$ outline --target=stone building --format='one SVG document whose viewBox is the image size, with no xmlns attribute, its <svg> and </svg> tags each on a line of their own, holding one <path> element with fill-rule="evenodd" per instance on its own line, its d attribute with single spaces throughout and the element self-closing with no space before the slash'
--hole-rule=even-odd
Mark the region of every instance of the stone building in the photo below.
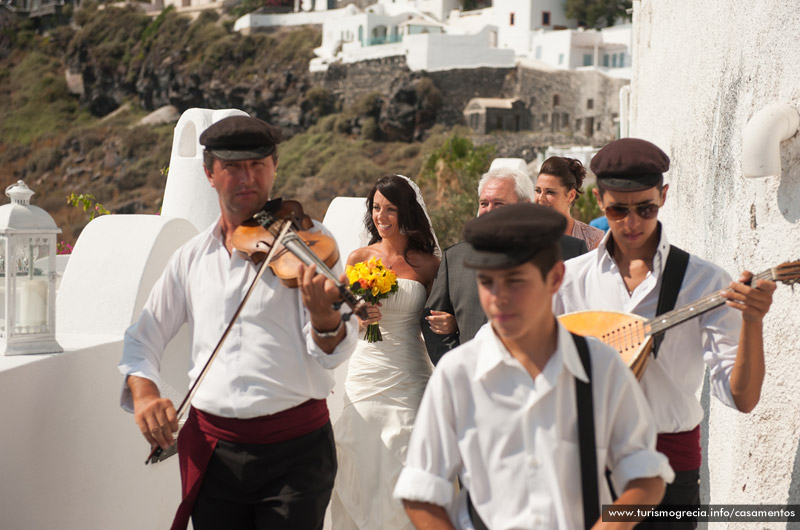
<svg viewBox="0 0 800 530">
<path fill-rule="evenodd" d="M 545 70 L 527 67 L 523 64 L 508 68 L 469 68 L 420 73 L 410 71 L 403 56 L 395 56 L 382 59 L 348 64 L 335 63 L 326 71 L 316 73 L 314 80 L 337 97 L 341 97 L 345 106 L 351 105 L 373 92 L 390 95 L 410 78 L 429 77 L 441 93 L 446 95 L 436 115 L 436 122 L 448 125 L 469 124 L 464 112 L 469 102 L 475 98 L 502 98 L 522 101 L 530 113 L 530 125 L 519 129 L 545 133 L 557 133 L 580 144 L 602 145 L 615 138 L 619 127 L 620 104 L 619 93 L 621 88 L 630 84 L 627 80 L 608 76 L 599 71 Z"/>
<path fill-rule="evenodd" d="M 468 102 L 464 112 L 464 117 L 468 125 L 475 131 L 482 134 L 487 134 L 493 131 L 512 131 L 516 132 L 530 129 L 531 121 L 531 114 L 525 103 L 519 99 L 505 98 L 474 98 Z"/>
</svg>

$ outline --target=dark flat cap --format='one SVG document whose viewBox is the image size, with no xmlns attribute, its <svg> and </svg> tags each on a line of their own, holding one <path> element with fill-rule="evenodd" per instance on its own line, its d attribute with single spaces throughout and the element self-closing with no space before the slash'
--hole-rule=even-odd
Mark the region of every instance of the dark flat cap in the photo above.
<svg viewBox="0 0 800 530">
<path fill-rule="evenodd" d="M 279 129 L 257 118 L 239 115 L 224 118 L 209 126 L 200 136 L 199 141 L 211 155 L 218 159 L 230 161 L 258 159 L 264 158 L 274 153 L 278 143 L 283 139 Z"/>
<path fill-rule="evenodd" d="M 670 159 L 660 148 L 648 141 L 634 138 L 623 138 L 610 143 L 598 151 L 591 160 L 590 167 L 597 178 L 598 184 L 607 189 L 622 191 L 637 191 L 650 188 L 657 185 L 665 172 L 669 169 Z"/>
<path fill-rule="evenodd" d="M 512 268 L 531 260 L 542 249 L 556 244 L 566 228 L 566 218 L 554 209 L 531 203 L 515 203 L 495 209 L 467 222 L 464 229 L 464 238 L 470 247 L 463 265 L 472 268 L 497 269 Z"/>
</svg>

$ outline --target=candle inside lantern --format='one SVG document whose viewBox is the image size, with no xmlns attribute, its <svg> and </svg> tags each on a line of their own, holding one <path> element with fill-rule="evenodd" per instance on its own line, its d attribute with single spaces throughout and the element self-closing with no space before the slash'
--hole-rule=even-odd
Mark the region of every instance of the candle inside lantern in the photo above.
<svg viewBox="0 0 800 530">
<path fill-rule="evenodd" d="M 20 278 L 19 300 L 17 316 L 17 322 L 19 326 L 26 327 L 37 327 L 46 325 L 47 317 L 47 306 L 48 282 L 43 279 Z"/>
</svg>

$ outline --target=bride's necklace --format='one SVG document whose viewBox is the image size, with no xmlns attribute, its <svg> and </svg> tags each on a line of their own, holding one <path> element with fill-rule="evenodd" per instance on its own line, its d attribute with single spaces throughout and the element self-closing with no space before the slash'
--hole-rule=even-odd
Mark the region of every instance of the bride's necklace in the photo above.
<svg viewBox="0 0 800 530">
<path fill-rule="evenodd" d="M 403 257 L 402 253 L 401 255 L 396 256 L 396 257 L 392 263 L 387 267 L 385 268 L 392 269 L 393 269 L 394 265 L 396 265 Z"/>
</svg>

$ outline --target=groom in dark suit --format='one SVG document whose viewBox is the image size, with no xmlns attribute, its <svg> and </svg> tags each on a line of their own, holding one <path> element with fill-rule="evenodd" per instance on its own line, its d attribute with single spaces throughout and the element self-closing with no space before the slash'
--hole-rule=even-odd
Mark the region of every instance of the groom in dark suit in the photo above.
<svg viewBox="0 0 800 530">
<path fill-rule="evenodd" d="M 446 352 L 471 339 L 487 320 L 479 301 L 474 269 L 465 268 L 463 264 L 464 255 L 469 249 L 462 241 L 445 250 L 427 302 L 421 323 L 422 332 L 430 358 L 435 365 Z M 527 175 L 509 168 L 498 168 L 484 174 L 479 183 L 479 216 L 498 207 L 519 202 L 531 202 L 534 192 L 533 182 Z M 559 239 L 563 260 L 588 252 L 587 246 L 583 240 L 564 235 Z"/>
</svg>

